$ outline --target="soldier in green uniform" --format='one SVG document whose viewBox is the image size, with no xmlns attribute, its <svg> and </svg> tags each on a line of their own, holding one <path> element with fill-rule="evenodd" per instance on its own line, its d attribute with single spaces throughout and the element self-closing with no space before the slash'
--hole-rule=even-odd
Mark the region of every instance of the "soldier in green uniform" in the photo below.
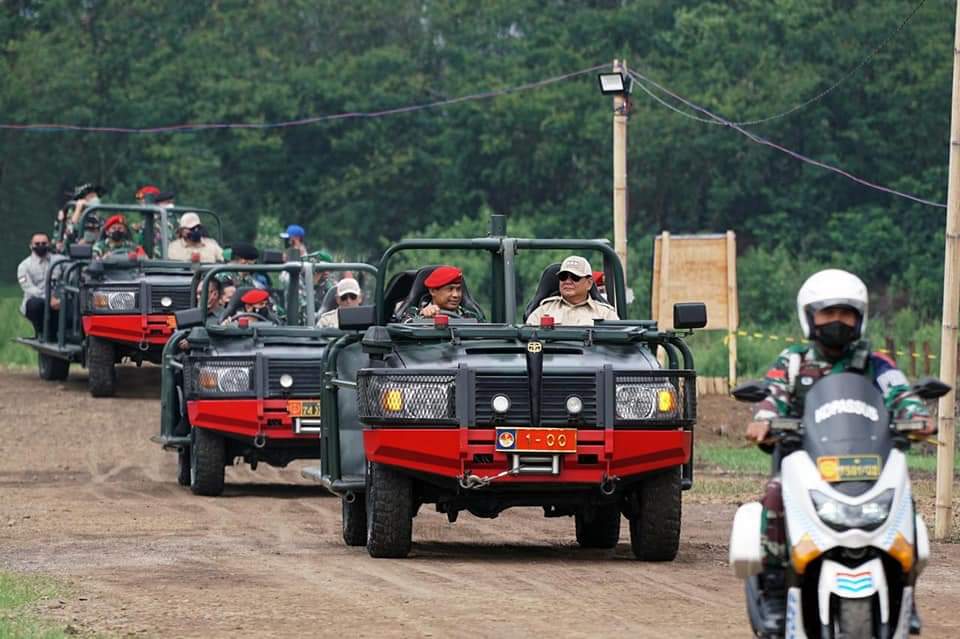
<svg viewBox="0 0 960 639">
<path fill-rule="evenodd" d="M 771 394 L 756 406 L 753 420 L 747 427 L 747 438 L 763 446 L 769 432 L 769 420 L 779 417 L 801 417 L 806 393 L 820 378 L 833 373 L 854 372 L 867 376 L 883 394 L 886 406 L 899 418 L 925 421 L 924 435 L 934 433 L 934 426 L 923 403 L 914 397 L 903 397 L 911 389 L 907 378 L 887 355 L 871 352 L 868 342 L 861 339 L 866 327 L 868 312 L 868 289 L 857 276 L 843 270 L 829 269 L 813 274 L 802 286 L 797 297 L 797 309 L 802 330 L 809 343 L 790 347 L 782 352 L 766 374 L 765 381 Z M 769 480 L 763 498 L 762 535 L 764 550 L 764 569 L 760 579 L 762 616 L 771 625 L 763 630 L 765 636 L 782 636 L 784 631 L 785 591 L 783 568 L 788 560 L 780 479 L 775 476 Z M 911 624 L 919 623 L 914 614 Z"/>
<path fill-rule="evenodd" d="M 94 257 L 101 258 L 113 254 L 124 254 L 135 253 L 139 256 L 145 256 L 144 249 L 132 240 L 127 226 L 126 219 L 123 215 L 117 214 L 107 219 L 103 228 L 104 238 L 94 244 L 92 249 Z"/>
<path fill-rule="evenodd" d="M 425 318 L 431 318 L 440 313 L 454 317 L 480 319 L 478 314 L 462 306 L 463 298 L 463 275 L 461 269 L 454 266 L 444 265 L 436 268 L 423 282 L 429 293 L 416 303 L 410 304 L 399 320 L 405 322 Z"/>
</svg>

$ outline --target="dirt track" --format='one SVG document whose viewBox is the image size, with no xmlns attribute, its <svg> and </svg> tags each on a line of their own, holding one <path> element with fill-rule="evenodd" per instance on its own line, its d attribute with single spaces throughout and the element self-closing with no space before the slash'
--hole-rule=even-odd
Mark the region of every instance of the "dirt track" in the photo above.
<svg viewBox="0 0 960 639">
<path fill-rule="evenodd" d="M 693 492 L 686 501 L 680 557 L 671 564 L 641 564 L 630 558 L 626 529 L 616 551 L 582 551 L 576 547 L 571 519 L 544 519 L 537 510 L 515 510 L 489 522 L 464 515 L 456 525 L 426 508 L 415 521 L 413 557 L 407 560 L 372 560 L 362 548 L 346 548 L 340 538 L 340 502 L 299 477 L 298 468 L 228 469 L 228 493 L 220 498 L 197 498 L 175 483 L 175 456 L 148 442 L 158 428 L 157 369 L 123 369 L 120 398 L 93 401 L 86 392 L 84 372 L 74 372 L 67 384 L 44 384 L 31 372 L 0 372 L 0 457 L 0 569 L 50 574 L 72 585 L 64 600 L 41 603 L 39 613 L 86 634 L 211 637 L 240 633 L 258 636 L 494 637 L 521 636 L 748 637 L 740 586 L 726 567 L 726 542 L 736 498 L 710 498 Z M 960 546 L 939 544 L 918 593 L 929 637 L 960 637 L 955 603 L 960 600 Z"/>
</svg>

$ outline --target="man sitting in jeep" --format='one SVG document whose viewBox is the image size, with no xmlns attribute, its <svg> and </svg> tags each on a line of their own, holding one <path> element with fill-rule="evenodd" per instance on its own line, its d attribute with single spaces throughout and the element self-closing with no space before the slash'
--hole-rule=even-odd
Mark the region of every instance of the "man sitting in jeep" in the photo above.
<svg viewBox="0 0 960 639">
<path fill-rule="evenodd" d="M 245 318 L 249 321 L 263 321 L 275 323 L 279 323 L 277 316 L 270 307 L 271 302 L 269 292 L 264 289 L 252 288 L 241 293 L 238 307 L 231 313 L 229 309 L 225 312 L 230 313 L 223 321 L 222 324 L 237 324 Z"/>
<path fill-rule="evenodd" d="M 92 248 L 93 255 L 98 258 L 102 258 L 108 255 L 135 253 L 138 257 L 145 256 L 144 250 L 130 238 L 126 218 L 120 214 L 116 214 L 107 219 L 103 227 L 103 238 L 94 244 Z"/>
<path fill-rule="evenodd" d="M 594 283 L 591 266 L 585 258 L 578 256 L 569 256 L 562 263 L 557 275 L 559 282 L 559 294 L 545 298 L 535 310 L 528 317 L 527 324 L 540 326 L 543 316 L 552 316 L 557 325 L 571 325 L 592 326 L 595 319 L 614 320 L 619 319 L 615 308 L 604 302 L 593 298 L 590 293 Z"/>
<path fill-rule="evenodd" d="M 454 317 L 479 319 L 478 315 L 462 306 L 463 298 L 463 275 L 461 269 L 454 266 L 444 265 L 437 268 L 422 282 L 429 292 L 416 304 L 411 304 L 401 317 L 401 321 L 408 322 L 422 318 L 431 318 L 440 313 Z"/>
</svg>

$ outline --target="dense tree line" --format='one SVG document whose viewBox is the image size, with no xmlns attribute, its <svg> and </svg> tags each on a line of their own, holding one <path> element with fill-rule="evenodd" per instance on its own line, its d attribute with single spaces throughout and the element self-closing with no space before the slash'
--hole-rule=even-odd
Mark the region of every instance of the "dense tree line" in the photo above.
<svg viewBox="0 0 960 639">
<path fill-rule="evenodd" d="M 189 122 L 271 122 L 327 113 L 378 110 L 522 84 L 623 57 L 635 68 L 732 120 L 754 120 L 778 113 L 815 95 L 856 65 L 899 26 L 915 4 L 901 0 L 738 0 L 730 2 L 688 0 L 496 1 L 372 0 L 358 4 L 327 0 L 164 2 L 152 0 L 10 0 L 0 7 L 0 118 L 5 124 L 38 122 L 143 127 Z M 49 227 L 64 190 L 79 181 L 99 181 L 110 189 L 108 200 L 128 201 L 139 184 L 152 183 L 179 191 L 181 203 L 204 204 L 227 214 L 227 238 L 253 237 L 265 221 L 302 223 L 318 245 L 352 258 L 371 259 L 390 241 L 493 211 L 506 214 L 541 236 L 610 236 L 611 162 L 610 106 L 592 74 L 532 91 L 383 118 L 343 120 L 292 128 L 143 135 L 0 131 L 0 217 L 3 221 L 0 277 L 11 279 L 31 229 Z M 936 317 L 940 305 L 943 211 L 873 191 L 750 142 L 729 129 L 683 118 L 636 91 L 629 145 L 633 283 L 642 292 L 649 278 L 650 237 L 663 228 L 676 233 L 738 231 L 743 316 L 755 324 L 780 321 L 790 309 L 789 295 L 779 302 L 769 289 L 794 286 L 809 270 L 828 263 L 855 269 L 877 290 L 881 310 L 909 305 L 919 316 Z M 954 3 L 928 0 L 904 29 L 836 90 L 787 116 L 750 127 L 763 136 L 877 182 L 935 200 L 945 202 Z"/>
</svg>

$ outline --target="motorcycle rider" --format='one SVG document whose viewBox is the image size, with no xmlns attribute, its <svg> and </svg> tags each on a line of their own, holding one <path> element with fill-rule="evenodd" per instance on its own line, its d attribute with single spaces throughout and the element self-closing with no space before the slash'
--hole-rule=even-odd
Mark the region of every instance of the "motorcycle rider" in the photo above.
<svg viewBox="0 0 960 639">
<path fill-rule="evenodd" d="M 779 417 L 801 417 L 806 393 L 821 377 L 838 372 L 855 372 L 867 376 L 882 393 L 886 407 L 899 419 L 924 421 L 923 435 L 934 434 L 935 426 L 922 401 L 914 397 L 903 397 L 910 389 L 909 382 L 890 357 L 870 350 L 869 343 L 863 339 L 868 315 L 868 293 L 865 284 L 854 274 L 838 269 L 827 269 L 814 274 L 805 281 L 797 294 L 797 310 L 802 330 L 809 343 L 790 346 L 782 352 L 767 372 L 764 380 L 770 391 L 769 397 L 756 405 L 753 420 L 747 427 L 746 437 L 769 452 L 769 445 L 764 443 L 769 433 L 769 420 Z M 761 591 L 761 614 L 765 623 L 764 636 L 782 636 L 784 631 L 785 601 L 784 567 L 788 561 L 781 485 L 778 473 L 768 481 L 763 499 L 762 538 L 764 552 L 763 569 L 759 580 Z M 910 623 L 919 630 L 919 620 L 914 609 Z"/>
</svg>

